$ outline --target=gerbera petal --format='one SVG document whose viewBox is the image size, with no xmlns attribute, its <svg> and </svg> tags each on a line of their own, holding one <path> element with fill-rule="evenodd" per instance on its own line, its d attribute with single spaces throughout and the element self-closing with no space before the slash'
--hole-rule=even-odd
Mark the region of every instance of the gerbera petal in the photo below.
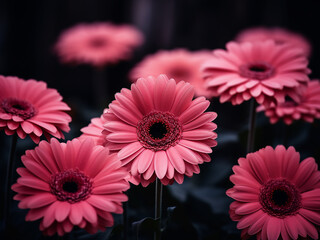
<svg viewBox="0 0 320 240">
<path fill-rule="evenodd" d="M 199 157 L 193 151 L 188 148 L 181 146 L 179 144 L 175 146 L 175 148 L 179 153 L 183 159 L 187 162 L 191 164 L 196 164 L 200 163 Z"/>
<path fill-rule="evenodd" d="M 116 207 L 114 203 L 113 203 L 108 199 L 102 196 L 94 195 L 93 195 L 89 197 L 86 202 L 90 203 L 93 206 L 102 210 L 110 212 L 114 212 L 116 209 Z"/>
<path fill-rule="evenodd" d="M 69 218 L 72 224 L 73 223 L 75 225 L 79 225 L 82 220 L 83 216 L 83 213 L 82 213 L 84 209 L 83 208 L 81 204 L 82 203 L 74 203 L 76 204 L 72 204 L 71 207 L 70 211 Z"/>
<path fill-rule="evenodd" d="M 183 140 L 180 140 L 179 144 L 190 149 L 201 152 L 206 153 L 211 153 L 212 151 L 212 149 L 208 146 L 199 142 L 186 140 L 182 139 Z"/>
<path fill-rule="evenodd" d="M 320 225 L 320 214 L 316 212 L 312 211 L 302 208 L 301 210 L 300 208 L 299 214 L 301 215 L 306 219 L 318 225 Z"/>
<path fill-rule="evenodd" d="M 259 210 L 260 208 L 261 210 L 261 204 L 258 202 L 253 202 L 251 203 L 246 203 L 242 205 L 235 210 L 235 213 L 241 215 L 245 215 L 250 214 Z"/>
<path fill-rule="evenodd" d="M 36 195 L 27 197 L 28 201 L 27 199 L 28 203 L 27 204 L 28 208 L 36 208 L 45 206 L 50 204 L 56 201 L 56 197 L 50 193 L 41 193 Z"/>
<path fill-rule="evenodd" d="M 275 217 L 271 217 L 268 222 L 267 233 L 268 239 L 273 240 L 277 240 L 280 234 L 281 226 L 281 222 L 282 220 Z"/>
<path fill-rule="evenodd" d="M 71 210 L 71 206 L 70 206 L 71 204 L 67 202 L 57 202 L 60 204 L 56 205 L 55 218 L 58 222 L 61 222 L 65 220 L 69 214 L 70 210 Z"/>
<path fill-rule="evenodd" d="M 118 156 L 121 159 L 127 158 L 129 156 L 133 154 L 142 148 L 142 144 L 141 146 L 140 142 L 134 142 L 130 144 L 125 147 L 119 151 Z"/>
<path fill-rule="evenodd" d="M 112 112 L 123 121 L 129 124 L 130 125 L 135 126 L 137 123 L 139 119 L 134 115 L 126 110 L 126 109 L 121 106 L 117 104 L 110 104 L 109 107 Z"/>
<path fill-rule="evenodd" d="M 195 105 L 191 105 L 188 109 L 181 114 L 179 118 L 182 123 L 185 124 L 186 124 L 200 116 L 208 107 L 210 103 L 209 101 L 203 101 Z"/>
<path fill-rule="evenodd" d="M 86 201 L 82 201 L 80 207 L 81 205 L 83 216 L 86 220 L 93 224 L 96 224 L 97 222 L 97 215 L 95 210 L 91 203 L 92 202 Z M 92 196 L 87 199 L 89 200 Z"/>
<path fill-rule="evenodd" d="M 107 136 L 107 140 L 112 142 L 119 143 L 130 143 L 136 141 L 137 141 L 137 135 L 136 133 L 128 132 L 113 132 L 115 133 L 111 133 Z"/>
<path fill-rule="evenodd" d="M 146 149 L 137 157 L 138 165 L 138 172 L 142 174 L 143 173 L 148 169 L 150 165 L 153 161 L 154 155 L 155 157 L 155 152 L 151 151 L 147 149 Z"/>
<path fill-rule="evenodd" d="M 159 151 L 154 154 L 154 166 L 155 172 L 158 178 L 161 179 L 166 175 L 167 169 L 168 159 L 167 155 L 165 151 Z"/>
<path fill-rule="evenodd" d="M 307 234 L 312 238 L 314 239 L 318 239 L 318 232 L 316 228 L 313 224 L 308 221 L 303 217 L 299 214 L 296 215 L 298 223 L 305 229 Z"/>
<path fill-rule="evenodd" d="M 177 150 L 173 147 L 172 147 L 168 149 L 167 149 L 166 153 L 168 157 L 168 158 L 172 165 L 179 173 L 184 174 L 185 172 L 185 164 L 181 156 Z"/>
<path fill-rule="evenodd" d="M 189 105 L 194 95 L 194 90 L 190 84 L 186 83 L 179 82 L 177 85 L 177 87 L 180 85 L 182 85 L 177 94 L 173 103 L 171 110 L 171 112 L 177 116 L 179 116 Z"/>
</svg>

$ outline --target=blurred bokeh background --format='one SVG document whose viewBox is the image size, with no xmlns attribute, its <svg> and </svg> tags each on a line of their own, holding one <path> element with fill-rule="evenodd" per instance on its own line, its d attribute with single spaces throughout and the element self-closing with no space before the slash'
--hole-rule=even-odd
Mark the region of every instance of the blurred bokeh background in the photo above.
<svg viewBox="0 0 320 240">
<path fill-rule="evenodd" d="M 0 5 L 0 75 L 17 76 L 24 79 L 33 79 L 45 81 L 50 88 L 56 88 L 72 109 L 71 113 L 72 119 L 71 130 L 66 136 L 66 141 L 79 136 L 81 128 L 89 124 L 91 118 L 100 116 L 103 110 L 113 98 L 114 94 L 124 87 L 130 87 L 128 72 L 147 55 L 162 49 L 184 48 L 194 50 L 224 48 L 226 43 L 234 38 L 241 30 L 255 26 L 282 27 L 305 36 L 312 45 L 309 67 L 312 71 L 310 78 L 320 78 L 320 51 L 319 16 L 320 2 L 309 0 L 302 1 L 282 0 L 259 1 L 253 0 L 103 0 L 52 0 L 45 1 L 35 0 L 31 1 L 1 0 Z M 229 180 L 232 166 L 237 163 L 237 158 L 245 156 L 248 121 L 249 103 L 233 107 L 230 103 L 220 104 L 217 99 L 213 99 L 210 109 L 218 113 L 218 117 L 215 121 L 218 126 L 218 146 L 213 149 L 212 162 L 201 165 L 201 173 L 187 180 L 181 185 L 175 184 L 164 188 L 163 214 L 164 219 L 168 218 L 164 239 L 240 239 L 240 232 L 236 228 L 236 224 L 229 219 L 228 208 L 231 201 L 225 194 L 226 189 L 232 186 Z M 133 58 L 105 67 L 107 86 L 104 106 L 95 106 L 91 82 L 94 75 L 94 69 L 88 65 L 69 66 L 61 64 L 53 51 L 53 47 L 62 31 L 79 23 L 107 21 L 117 24 L 132 24 L 145 35 L 145 43 L 134 51 Z M 258 113 L 257 120 L 255 151 L 269 144 L 274 147 L 279 144 L 283 144 L 287 147 L 293 145 L 303 158 L 313 156 L 319 164 L 320 158 L 320 119 L 312 123 L 296 122 L 289 127 L 281 122 L 271 125 L 263 113 Z M 147 217 L 153 217 L 154 187 L 145 188 L 133 186 L 128 192 L 129 232 L 128 239 L 137 239 L 137 226 L 139 226 L 140 239 L 151 239 L 148 230 L 150 224 L 147 220 L 141 224 L 141 220 Z M 15 202 L 11 210 L 12 239 L 56 239 L 42 236 L 38 228 L 38 222 L 25 222 L 24 218 L 27 211 L 18 209 Z M 116 221 L 114 229 L 109 229 L 104 233 L 90 235 L 78 229 L 64 239 L 121 239 L 121 216 L 115 216 Z M 1 132 L 0 137 L 0 168 L 1 184 L 4 180 L 6 163 L 8 158 L 11 137 Z M 28 139 L 18 142 L 16 166 L 20 165 L 19 158 L 26 149 L 33 149 L 36 145 Z"/>
</svg>

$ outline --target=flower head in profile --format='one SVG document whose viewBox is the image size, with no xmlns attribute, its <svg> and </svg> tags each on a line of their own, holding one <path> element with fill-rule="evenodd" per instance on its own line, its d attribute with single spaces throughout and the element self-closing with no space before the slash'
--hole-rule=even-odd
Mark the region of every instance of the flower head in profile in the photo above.
<svg viewBox="0 0 320 240">
<path fill-rule="evenodd" d="M 289 49 L 282 45 L 276 45 L 274 41 L 269 40 L 262 42 L 247 42 L 243 43 L 229 42 L 226 46 L 227 50 L 218 49 L 213 52 L 213 57 L 203 65 L 204 75 L 208 89 L 212 92 L 213 96 L 220 96 L 220 102 L 230 101 L 234 106 L 239 104 L 254 97 L 258 103 L 268 106 L 274 102 L 284 102 L 286 94 L 294 99 L 299 99 L 298 90 L 305 88 L 309 80 L 308 75 L 311 71 L 307 68 L 308 62 L 307 58 L 302 53 L 301 49 L 295 48 Z"/>
<path fill-rule="evenodd" d="M 267 108 L 263 106 L 259 106 L 256 111 L 264 111 L 266 116 L 269 117 L 270 123 L 276 123 L 279 119 L 283 119 L 284 122 L 289 125 L 296 120 L 303 120 L 307 122 L 313 122 L 315 118 L 320 118 L 320 83 L 318 80 L 308 81 L 308 86 L 306 90 L 302 94 L 298 102 L 288 98 L 284 103 L 277 104 L 273 104 Z"/>
<path fill-rule="evenodd" d="M 82 135 L 78 138 L 78 139 L 82 140 L 88 138 L 89 138 L 93 139 L 96 145 L 106 146 L 106 141 L 105 136 L 102 134 L 103 128 L 104 130 L 103 126 L 106 122 L 105 118 L 103 116 L 108 110 L 109 109 L 104 109 L 103 114 L 98 118 L 92 118 L 90 123 L 88 126 L 81 128 Z"/>
<path fill-rule="evenodd" d="M 67 104 L 63 102 L 60 94 L 54 89 L 47 88 L 46 82 L 31 80 L 25 80 L 14 77 L 10 77 L 0 76 L 0 130 L 4 130 L 7 135 L 11 135 L 15 133 L 23 140 L 28 134 L 34 142 L 38 143 L 42 134 L 48 139 L 52 136 L 59 138 L 64 138 L 62 131 L 67 132 L 70 130 L 69 125 L 71 118 L 68 114 L 64 112 L 70 110 Z"/>
<path fill-rule="evenodd" d="M 143 40 L 143 37 L 139 30 L 129 25 L 116 25 L 106 22 L 99 22 L 101 23 L 80 24 L 68 29 L 61 34 L 55 46 L 55 50 L 62 63 L 89 64 L 97 67 L 101 67 L 110 64 L 116 63 L 121 60 L 125 60 L 130 58 L 134 48 L 142 44 Z"/>
<path fill-rule="evenodd" d="M 238 161 L 239 165 L 233 167 L 234 174 L 229 178 L 235 186 L 227 191 L 227 195 L 235 200 L 230 206 L 230 215 L 233 221 L 238 221 L 237 228 L 242 230 L 242 236 L 257 235 L 257 239 L 267 240 L 274 240 L 281 239 L 285 240 L 296 239 L 300 236 L 304 238 L 308 236 L 314 239 L 318 239 L 318 233 L 317 228 L 320 224 L 320 172 L 314 158 L 308 157 L 300 163 L 300 155 L 292 146 L 287 149 L 282 145 L 278 145 L 275 149 L 269 146 L 256 152 L 247 154 L 246 158 L 240 158 Z"/>
<path fill-rule="evenodd" d="M 112 151 L 118 151 L 118 156 L 122 162 L 122 165 L 127 167 L 133 176 L 139 179 L 144 187 L 154 181 L 157 176 L 164 185 L 171 184 L 175 181 L 182 183 L 185 175 L 190 177 L 195 173 L 199 173 L 199 164 L 210 161 L 211 160 L 208 154 L 212 152 L 211 148 L 217 145 L 216 139 L 217 135 L 214 131 L 217 125 L 212 122 L 218 115 L 214 112 L 204 112 L 208 107 L 210 103 L 203 97 L 199 97 L 193 100 L 194 92 L 193 87 L 188 83 L 181 81 L 178 83 L 173 79 L 168 79 L 166 75 L 161 75 L 157 78 L 151 77 L 137 79 L 137 82 L 131 85 L 131 90 L 127 89 L 123 89 L 115 95 L 116 99 L 109 106 L 109 111 L 104 114 L 106 121 L 103 133 L 106 137 L 107 141 L 107 146 Z"/>
<path fill-rule="evenodd" d="M 297 33 L 282 28 L 276 27 L 272 28 L 260 27 L 256 27 L 252 28 L 246 29 L 237 34 L 236 41 L 241 42 L 253 42 L 269 40 L 269 39 L 274 40 L 276 44 L 281 45 L 286 44 L 290 48 L 298 48 L 302 49 L 305 55 L 309 57 L 311 50 L 311 45 L 307 39 L 303 36 Z"/>
<path fill-rule="evenodd" d="M 41 220 L 39 229 L 47 235 L 52 235 L 56 233 L 62 235 L 72 230 L 74 226 L 86 229 L 89 233 L 94 233 L 99 230 L 105 230 L 105 228 L 113 225 L 113 217 L 110 213 L 122 213 L 122 202 L 127 201 L 127 197 L 123 192 L 129 188 L 129 183 L 126 181 L 129 176 L 127 171 L 121 167 L 121 164 L 115 153 L 110 155 L 107 149 L 101 146 L 95 146 L 93 140 L 89 139 L 82 141 L 75 139 L 66 143 L 59 143 L 56 139 L 52 139 L 49 143 L 45 141 L 41 141 L 38 147 L 33 150 L 28 150 L 21 158 L 25 167 L 16 169 L 20 177 L 11 188 L 17 193 L 13 199 L 20 201 L 18 207 L 24 209 L 30 209 L 26 217 L 27 221 Z"/>
<path fill-rule="evenodd" d="M 177 82 L 182 81 L 188 82 L 194 87 L 196 96 L 210 96 L 205 87 L 204 82 L 200 68 L 204 61 L 208 59 L 212 55 L 210 51 L 198 51 L 192 52 L 185 49 L 176 49 L 168 51 L 162 50 L 152 55 L 148 56 L 139 63 L 130 73 L 130 80 L 135 81 L 141 77 L 145 78 L 151 75 L 156 77 L 162 74 L 166 74 L 169 78 L 174 78 Z"/>
</svg>

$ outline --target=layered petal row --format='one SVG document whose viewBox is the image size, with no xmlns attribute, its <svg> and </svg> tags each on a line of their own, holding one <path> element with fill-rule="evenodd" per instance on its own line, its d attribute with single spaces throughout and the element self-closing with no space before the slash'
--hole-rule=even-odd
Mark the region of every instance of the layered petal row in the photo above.
<svg viewBox="0 0 320 240">
<path fill-rule="evenodd" d="M 23 140 L 28 134 L 35 143 L 40 142 L 40 138 L 43 134 L 48 139 L 53 136 L 57 138 L 64 138 L 62 131 L 69 132 L 69 124 L 71 121 L 71 117 L 64 111 L 69 111 L 70 109 L 68 105 L 62 101 L 61 95 L 54 89 L 48 88 L 45 82 L 33 80 L 25 80 L 14 77 L 10 77 L 0 76 L 0 130 L 4 130 L 7 135 L 11 135 L 15 133 Z"/>
<path fill-rule="evenodd" d="M 199 167 L 198 165 L 211 160 L 208 154 L 212 152 L 211 148 L 217 145 L 216 139 L 217 135 L 214 131 L 217 126 L 212 122 L 218 115 L 214 112 L 205 112 L 210 103 L 203 97 L 199 97 L 193 100 L 194 90 L 190 84 L 183 81 L 176 83 L 175 79 L 170 79 L 165 74 L 155 78 L 151 76 L 146 78 L 139 78 L 136 83 L 131 85 L 131 90 L 123 89 L 115 95 L 116 99 L 109 106 L 109 110 L 103 115 L 106 120 L 103 133 L 106 139 L 106 146 L 112 151 L 116 151 L 122 163 L 141 184 L 145 186 L 154 181 L 157 176 L 165 186 L 174 182 L 182 183 L 185 175 L 190 177 L 195 173 L 199 173 Z"/>
<path fill-rule="evenodd" d="M 127 201 L 127 197 L 123 192 L 129 188 L 128 178 L 129 174 L 122 166 L 116 154 L 109 154 L 109 150 L 101 146 L 96 146 L 93 140 L 88 138 L 83 141 L 75 139 L 66 143 L 59 143 L 57 139 L 52 139 L 49 143 L 45 141 L 41 141 L 38 147 L 33 150 L 27 150 L 21 159 L 25 167 L 16 169 L 20 176 L 11 189 L 18 193 L 13 198 L 19 201 L 18 207 L 24 209 L 30 209 L 26 217 L 26 221 L 31 221 L 40 220 L 40 229 L 47 235 L 52 235 L 56 233 L 62 235 L 72 230 L 74 226 L 86 229 L 89 233 L 94 233 L 100 230 L 104 231 L 108 227 L 112 226 L 114 221 L 111 213 L 122 213 L 122 202 Z"/>
<path fill-rule="evenodd" d="M 285 240 L 296 239 L 300 236 L 304 238 L 310 237 L 313 239 L 318 239 L 318 230 L 320 223 L 320 172 L 314 158 L 307 158 L 300 162 L 300 155 L 292 146 L 287 149 L 283 145 L 279 145 L 274 149 L 268 146 L 256 152 L 247 154 L 246 158 L 240 158 L 238 161 L 239 165 L 233 167 L 234 174 L 229 178 L 234 185 L 231 189 L 227 190 L 227 195 L 235 200 L 230 206 L 230 215 L 233 220 L 238 222 L 237 228 L 242 230 L 242 236 L 257 235 L 257 239 L 267 240 L 274 240 L 281 239 Z"/>
</svg>

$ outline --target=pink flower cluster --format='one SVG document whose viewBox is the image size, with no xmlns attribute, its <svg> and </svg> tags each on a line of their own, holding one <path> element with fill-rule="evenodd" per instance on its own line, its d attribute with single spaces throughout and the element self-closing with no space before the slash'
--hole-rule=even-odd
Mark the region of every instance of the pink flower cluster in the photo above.
<svg viewBox="0 0 320 240">
<path fill-rule="evenodd" d="M 190 177 L 201 172 L 199 165 L 211 161 L 212 148 L 217 145 L 217 125 L 213 122 L 218 114 L 208 110 L 210 103 L 205 97 L 219 97 L 221 103 L 228 102 L 237 105 L 251 99 L 259 103 L 258 111 L 264 111 L 272 124 L 282 118 L 287 125 L 300 118 L 310 123 L 316 118 L 320 118 L 320 81 L 309 79 L 308 57 L 311 48 L 305 39 L 285 30 L 270 30 L 258 28 L 241 33 L 235 40 L 226 44 L 226 50 L 202 51 L 191 52 L 185 49 L 163 50 L 148 56 L 132 69 L 129 76 L 132 83 L 130 89 L 123 88 L 98 118 L 93 118 L 88 126 L 81 128 L 83 135 L 63 144 L 53 137 L 64 138 L 62 131 L 68 132 L 71 118 L 65 111 L 71 110 L 56 90 L 48 88 L 44 82 L 0 76 L 0 130 L 4 130 L 7 135 L 17 134 L 22 139 L 29 135 L 34 142 L 40 144 L 33 150 L 27 150 L 21 158 L 24 167 L 16 169 L 20 176 L 12 188 L 17 194 L 13 198 L 19 201 L 19 208 L 30 209 L 26 217 L 28 221 L 40 220 L 40 230 L 48 235 L 69 233 L 76 226 L 93 233 L 113 225 L 113 213 L 123 213 L 122 202 L 129 200 L 124 192 L 129 189 L 131 183 L 146 187 L 157 179 L 164 185 L 176 183 L 182 184 L 185 176 Z M 317 228 L 320 224 L 320 172 L 314 158 L 308 158 L 300 162 L 300 154 L 292 147 L 277 146 L 274 150 L 270 145 L 238 160 L 239 165 L 233 167 L 234 174 L 229 178 L 234 185 L 226 194 L 235 200 L 230 206 L 230 215 L 233 221 L 238 221 L 237 228 L 242 230 L 242 239 L 256 234 L 258 239 L 285 240 L 310 237 L 318 240 Z M 56 45 L 56 51 L 63 63 L 85 63 L 100 67 L 128 58 L 135 47 L 142 44 L 143 36 L 131 26 L 115 26 L 110 23 L 80 24 L 64 32 Z M 49 140 L 39 142 L 42 134 Z"/>
</svg>

